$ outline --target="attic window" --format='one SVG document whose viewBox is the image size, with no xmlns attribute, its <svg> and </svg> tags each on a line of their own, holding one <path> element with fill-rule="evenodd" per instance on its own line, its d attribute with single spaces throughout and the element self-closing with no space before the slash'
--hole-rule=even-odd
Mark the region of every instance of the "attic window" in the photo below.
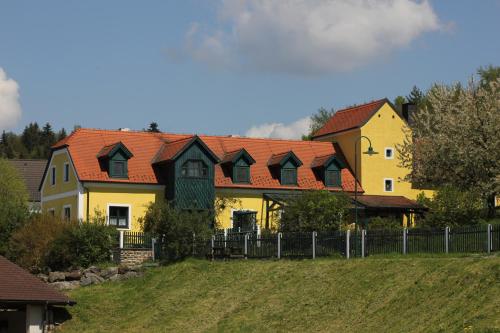
<svg viewBox="0 0 500 333">
<path fill-rule="evenodd" d="M 206 164 L 201 160 L 189 160 L 184 163 L 182 167 L 181 173 L 183 177 L 194 178 L 207 178 L 208 176 L 208 168 Z"/>
<path fill-rule="evenodd" d="M 325 173 L 325 185 L 331 187 L 340 187 L 341 185 L 341 179 L 340 170 L 326 170 Z"/>
<path fill-rule="evenodd" d="M 295 168 L 282 168 L 281 173 L 281 184 L 284 185 L 296 185 L 297 183 L 297 169 Z"/>
<path fill-rule="evenodd" d="M 238 183 L 249 183 L 250 181 L 250 167 L 248 166 L 236 166 L 234 167 L 233 176 L 233 182 Z"/>
<path fill-rule="evenodd" d="M 128 178 L 128 161 L 133 155 L 126 147 L 122 142 L 119 142 L 114 144 L 103 147 L 97 156 L 100 162 L 103 166 L 108 172 L 109 177 L 114 178 Z"/>
<path fill-rule="evenodd" d="M 321 177 L 326 187 L 342 187 L 341 170 L 343 168 L 345 168 L 345 164 L 334 154 L 330 155 L 320 156 L 315 158 L 312 163 L 311 167 L 319 177 Z"/>
<path fill-rule="evenodd" d="M 279 176 L 281 185 L 298 185 L 297 176 L 297 168 L 303 164 L 298 157 L 291 151 L 289 151 L 284 153 L 272 155 L 268 163 L 268 165 L 275 174 L 279 170 Z"/>
<path fill-rule="evenodd" d="M 230 171 L 233 183 L 238 183 L 249 184 L 251 181 L 250 174 L 251 170 L 250 166 L 256 162 L 249 153 L 243 148 L 238 150 L 226 153 L 221 163 L 224 169 Z"/>
</svg>

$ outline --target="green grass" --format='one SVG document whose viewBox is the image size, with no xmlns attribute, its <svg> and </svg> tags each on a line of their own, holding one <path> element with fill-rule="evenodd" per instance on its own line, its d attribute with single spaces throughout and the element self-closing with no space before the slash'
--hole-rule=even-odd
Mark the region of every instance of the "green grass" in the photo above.
<svg viewBox="0 0 500 333">
<path fill-rule="evenodd" d="M 363 260 L 327 259 L 295 261 L 253 261 L 213 262 L 197 260 L 190 260 L 170 266 L 150 269 L 144 278 L 77 289 L 70 294 L 79 304 L 69 309 L 72 317 L 60 327 L 63 332 L 322 332 L 500 332 L 500 257 L 409 257 L 395 256 L 386 258 L 372 258 Z"/>
</svg>

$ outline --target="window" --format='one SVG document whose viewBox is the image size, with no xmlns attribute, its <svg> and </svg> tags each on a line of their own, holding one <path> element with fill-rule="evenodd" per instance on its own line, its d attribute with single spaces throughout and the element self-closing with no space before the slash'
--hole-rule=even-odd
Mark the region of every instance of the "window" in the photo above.
<svg viewBox="0 0 500 333">
<path fill-rule="evenodd" d="M 55 216 L 55 209 L 54 208 L 50 208 L 49 210 L 48 208 L 48 212 L 50 216 Z"/>
<path fill-rule="evenodd" d="M 208 168 L 206 164 L 202 161 L 200 160 L 190 160 L 186 162 L 185 162 L 182 167 L 181 174 L 183 177 L 196 178 L 207 178 L 208 176 Z"/>
<path fill-rule="evenodd" d="M 341 186 L 341 175 L 339 170 L 325 170 L 325 185 L 328 186 L 337 187 Z"/>
<path fill-rule="evenodd" d="M 127 176 L 127 172 L 126 161 L 118 160 L 110 161 L 111 172 L 110 172 L 112 177 L 121 178 L 126 178 Z"/>
<path fill-rule="evenodd" d="M 119 206 L 110 206 L 109 209 L 109 225 L 114 226 L 118 228 L 128 229 L 129 227 L 129 207 Z"/>
<path fill-rule="evenodd" d="M 51 185 L 55 185 L 56 183 L 56 167 L 54 166 L 52 166 L 51 171 Z"/>
<path fill-rule="evenodd" d="M 388 159 L 393 159 L 394 157 L 394 155 L 393 148 L 385 148 L 385 158 Z"/>
<path fill-rule="evenodd" d="M 281 171 L 281 184 L 284 185 L 296 185 L 297 183 L 297 169 L 293 168 L 283 168 Z"/>
<path fill-rule="evenodd" d="M 256 214 L 258 214 L 254 211 L 234 211 L 233 214 L 233 230 L 245 232 L 246 231 L 253 231 L 257 229 L 256 218 Z"/>
<path fill-rule="evenodd" d="M 234 182 L 237 183 L 249 183 L 250 181 L 250 167 L 246 166 L 235 166 L 234 169 Z"/>
<path fill-rule="evenodd" d="M 65 163 L 64 166 L 64 182 L 68 182 L 69 180 L 69 163 Z"/>
<path fill-rule="evenodd" d="M 384 191 L 387 192 L 393 192 L 393 179 L 384 179 Z"/>
<path fill-rule="evenodd" d="M 69 206 L 64 206 L 63 209 L 63 219 L 66 221 L 70 221 L 71 217 L 71 206 L 67 205 Z"/>
</svg>

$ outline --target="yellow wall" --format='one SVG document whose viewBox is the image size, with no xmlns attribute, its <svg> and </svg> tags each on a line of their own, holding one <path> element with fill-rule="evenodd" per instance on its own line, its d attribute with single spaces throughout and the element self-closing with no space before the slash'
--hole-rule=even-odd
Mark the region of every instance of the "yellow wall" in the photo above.
<svg viewBox="0 0 500 333">
<path fill-rule="evenodd" d="M 265 229 L 266 213 L 265 203 L 263 199 L 263 194 L 258 191 L 241 193 L 236 190 L 230 193 L 219 191 L 216 194 L 218 198 L 224 198 L 235 199 L 238 201 L 233 205 L 228 207 L 218 215 L 219 224 L 218 228 L 229 228 L 232 226 L 231 213 L 232 210 L 248 210 L 257 212 L 257 223 L 261 229 Z M 276 228 L 276 221 L 272 218 L 272 214 L 270 214 L 270 228 Z"/>
<path fill-rule="evenodd" d="M 69 160 L 68 155 L 64 150 L 58 150 L 60 151 L 55 151 L 45 176 L 44 186 L 41 188 L 43 196 L 47 196 L 72 191 L 77 189 L 78 180 L 76 179 L 72 164 Z M 69 163 L 69 182 L 64 182 L 63 178 L 64 168 L 64 163 Z M 56 166 L 56 185 L 51 185 L 52 166 Z"/>
<path fill-rule="evenodd" d="M 141 231 L 142 228 L 138 221 L 139 218 L 143 217 L 149 204 L 159 199 L 164 198 L 164 193 L 163 189 L 142 189 L 131 185 L 128 187 L 89 187 L 84 191 L 83 200 L 83 215 L 85 220 L 87 216 L 87 190 L 90 191 L 89 204 L 89 218 L 92 219 L 95 215 L 96 210 L 103 214 L 106 217 L 108 213 L 108 205 L 116 204 L 119 205 L 130 205 L 131 212 L 130 231 Z"/>
<path fill-rule="evenodd" d="M 43 202 L 42 207 L 42 212 L 47 213 L 52 209 L 54 209 L 54 216 L 59 217 L 63 217 L 63 206 L 67 205 L 71 205 L 70 210 L 70 220 L 78 220 L 77 211 L 77 195 L 73 195 L 75 196 L 70 196 L 63 198 L 47 201 Z"/>
</svg>

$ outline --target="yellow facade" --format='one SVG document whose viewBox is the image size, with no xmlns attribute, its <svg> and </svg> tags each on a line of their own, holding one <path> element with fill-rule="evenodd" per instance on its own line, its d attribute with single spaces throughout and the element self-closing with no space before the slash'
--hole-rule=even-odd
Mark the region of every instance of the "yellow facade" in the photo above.
<svg viewBox="0 0 500 333">
<path fill-rule="evenodd" d="M 41 190 L 44 197 L 55 195 L 72 191 L 77 190 L 78 181 L 67 151 L 65 150 L 56 151 L 53 156 L 50 162 L 49 168 L 47 169 L 46 178 L 44 182 L 43 186 Z M 64 181 L 64 172 L 65 164 L 67 164 L 69 168 L 69 177 L 68 181 Z M 56 176 L 55 179 L 56 180 L 53 186 L 51 181 L 52 175 L 52 168 L 55 167 Z"/>
</svg>

